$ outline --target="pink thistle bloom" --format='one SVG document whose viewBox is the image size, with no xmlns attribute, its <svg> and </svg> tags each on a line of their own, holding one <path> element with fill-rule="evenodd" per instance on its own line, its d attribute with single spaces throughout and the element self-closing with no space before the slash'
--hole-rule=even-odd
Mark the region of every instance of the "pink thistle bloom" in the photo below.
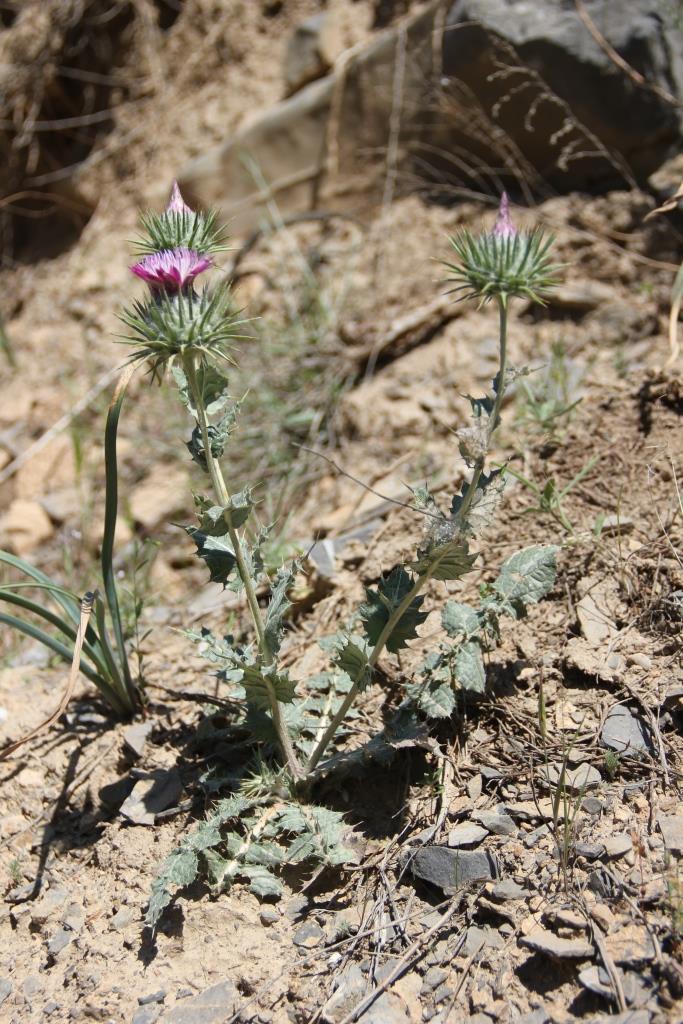
<svg viewBox="0 0 683 1024">
<path fill-rule="evenodd" d="M 513 238 L 518 233 L 511 220 L 509 208 L 509 200 L 505 190 L 502 194 L 499 207 L 497 220 L 491 233 L 493 237 L 504 239 Z"/>
<path fill-rule="evenodd" d="M 181 194 L 177 180 L 174 180 L 172 188 L 169 202 L 166 208 L 166 213 L 180 213 L 193 214 L 192 209 L 185 203 Z"/>
<path fill-rule="evenodd" d="M 168 249 L 145 256 L 130 268 L 133 273 L 147 282 L 152 289 L 156 288 L 168 291 L 177 291 L 192 283 L 197 276 L 212 265 L 212 260 L 194 250 L 183 247 Z"/>
</svg>

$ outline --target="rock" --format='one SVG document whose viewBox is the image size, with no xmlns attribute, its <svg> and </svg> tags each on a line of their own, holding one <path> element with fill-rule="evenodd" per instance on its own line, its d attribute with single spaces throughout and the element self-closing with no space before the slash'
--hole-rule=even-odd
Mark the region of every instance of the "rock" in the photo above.
<svg viewBox="0 0 683 1024">
<path fill-rule="evenodd" d="M 576 608 L 577 616 L 583 635 L 590 644 L 597 648 L 609 643 L 617 635 L 617 630 L 611 615 L 605 606 L 604 596 L 596 586 L 591 590 L 585 593 L 577 603 Z"/>
<path fill-rule="evenodd" d="M 581 804 L 582 809 L 587 813 L 592 815 L 596 815 L 600 814 L 604 806 L 602 801 L 595 797 L 586 797 Z"/>
<path fill-rule="evenodd" d="M 609 973 L 602 967 L 598 966 L 591 966 L 581 971 L 578 976 L 579 981 L 584 987 L 598 995 L 611 1000 L 616 1000 L 616 995 L 612 985 Z"/>
<path fill-rule="evenodd" d="M 669 853 L 683 853 L 683 815 L 675 815 L 669 816 L 660 814 L 657 820 L 664 842 L 666 848 Z"/>
<path fill-rule="evenodd" d="M 510 836 L 517 834 L 517 827 L 514 821 L 508 814 L 484 811 L 474 812 L 473 816 L 487 831 L 495 835 L 504 836 Z"/>
<path fill-rule="evenodd" d="M 130 794 L 120 807 L 120 813 L 135 825 L 153 825 L 157 814 L 176 805 L 182 791 L 182 785 L 179 772 L 175 769 L 157 769 L 145 774 L 135 784 Z"/>
<path fill-rule="evenodd" d="M 224 1021 L 236 1013 L 240 1002 L 240 996 L 232 982 L 226 979 L 214 985 L 195 996 L 186 1000 L 164 1013 L 162 1018 L 163 1024 L 224 1024 Z M 159 1007 L 146 1007 L 148 1011 Z"/>
<path fill-rule="evenodd" d="M 295 931 L 292 940 L 295 945 L 307 949 L 312 949 L 319 945 L 324 939 L 324 931 L 316 922 L 312 921 L 303 924 Z"/>
<path fill-rule="evenodd" d="M 326 74 L 330 67 L 321 45 L 321 33 L 330 16 L 326 11 L 309 17 L 296 26 L 287 46 L 284 67 L 284 78 L 286 95 L 290 95 L 302 87 Z"/>
<path fill-rule="evenodd" d="M 26 999 L 29 1001 L 34 997 L 38 995 L 43 991 L 45 984 L 44 979 L 37 975 L 28 975 L 22 985 L 22 991 Z"/>
<path fill-rule="evenodd" d="M 0 546 L 21 557 L 32 551 L 51 537 L 53 533 L 53 528 L 50 518 L 38 502 L 24 499 L 16 499 L 9 506 L 6 513 L 0 519 Z"/>
<path fill-rule="evenodd" d="M 264 927 L 269 927 L 279 921 L 280 915 L 278 911 L 271 907 L 263 907 L 259 913 L 259 920 Z"/>
<path fill-rule="evenodd" d="M 616 964 L 636 966 L 649 961 L 657 954 L 654 944 L 646 927 L 642 925 L 628 925 L 605 937 L 605 945 Z"/>
<path fill-rule="evenodd" d="M 366 1010 L 361 1019 L 364 1024 L 413 1024 L 405 1005 L 400 997 L 391 991 L 386 991 Z"/>
<path fill-rule="evenodd" d="M 13 988 L 12 983 L 9 979 L 4 978 L 0 980 L 0 1006 L 4 1003 L 11 993 Z"/>
<path fill-rule="evenodd" d="M 533 830 L 525 835 L 523 840 L 525 847 L 531 849 L 542 839 L 550 833 L 549 826 L 544 824 Z"/>
<path fill-rule="evenodd" d="M 497 949 L 501 949 L 505 945 L 503 938 L 499 934 L 497 930 L 489 926 L 480 927 L 476 926 L 470 926 L 467 931 L 466 938 L 460 951 L 461 955 L 468 957 L 474 956 L 479 950 L 485 947 Z"/>
<path fill-rule="evenodd" d="M 623 834 L 609 837 L 604 840 L 604 846 L 606 855 L 611 858 L 619 858 L 632 851 L 632 841 L 629 835 Z"/>
<path fill-rule="evenodd" d="M 577 938 L 568 939 L 560 938 L 552 932 L 540 927 L 536 927 L 527 935 L 519 939 L 520 944 L 555 959 L 588 959 L 593 956 L 594 950 L 592 944 L 586 940 Z"/>
<path fill-rule="evenodd" d="M 162 1013 L 163 1007 L 156 1005 L 145 1005 L 140 1007 L 135 1011 L 131 1020 L 131 1024 L 155 1024 L 159 1019 Z M 221 1022 L 226 1018 L 206 1018 L 199 1016 L 191 1019 L 198 1024 L 204 1024 L 204 1020 L 220 1020 Z"/>
<path fill-rule="evenodd" d="M 443 42 L 443 74 L 452 75 L 476 96 L 487 115 L 534 167 L 543 168 L 557 189 L 624 180 L 607 151 L 618 153 L 642 182 L 669 154 L 669 145 L 680 138 L 680 123 L 675 109 L 662 96 L 651 96 L 620 71 L 590 33 L 573 8 L 560 0 L 516 4 L 513 18 L 507 0 L 457 0 L 451 6 Z M 608 43 L 635 69 L 668 92 L 683 93 L 683 42 L 680 31 L 663 23 L 659 0 L 623 0 L 617 5 L 607 2 L 587 3 L 587 8 Z M 515 87 L 525 93 L 524 107 L 513 99 L 509 77 L 495 74 L 499 61 L 515 68 Z M 578 125 L 584 126 L 600 143 L 579 155 L 588 137 Z M 524 114 L 549 88 L 530 125 Z M 578 158 L 565 165 L 563 153 Z M 455 132 L 451 145 L 460 140 Z M 574 127 L 567 127 L 567 115 Z"/>
<path fill-rule="evenodd" d="M 291 921 L 295 921 L 302 916 L 308 906 L 308 900 L 306 896 L 302 894 L 297 894 L 287 904 L 285 911 L 285 916 Z"/>
<path fill-rule="evenodd" d="M 542 1008 L 538 1008 L 517 1018 L 516 1024 L 549 1024 L 550 1018 L 547 1012 Z"/>
<path fill-rule="evenodd" d="M 426 994 L 436 989 L 448 979 L 448 972 L 442 968 L 434 966 L 429 968 L 425 974 L 422 984 L 421 994 Z"/>
<path fill-rule="evenodd" d="M 126 775 L 112 783 L 109 783 L 101 787 L 98 792 L 99 799 L 104 806 L 113 810 L 117 810 L 132 791 L 136 782 L 130 775 Z"/>
<path fill-rule="evenodd" d="M 159 1003 L 164 1001 L 167 994 L 165 990 L 161 989 L 146 995 L 138 997 L 138 1005 L 143 1006 L 155 1003 Z"/>
<path fill-rule="evenodd" d="M 407 858 L 413 876 L 438 887 L 447 895 L 454 893 L 471 882 L 499 878 L 499 871 L 497 861 L 493 855 L 484 851 L 462 851 L 440 846 L 423 847 L 414 854 L 409 854 Z"/>
<path fill-rule="evenodd" d="M 488 831 L 480 826 L 467 823 L 463 823 L 454 827 L 448 834 L 448 846 L 452 848 L 457 848 L 477 845 L 488 835 Z"/>
<path fill-rule="evenodd" d="M 575 793 L 598 786 L 603 781 L 600 772 L 593 766 L 584 762 L 575 768 L 565 768 L 563 782 L 567 789 Z M 562 764 L 554 763 L 547 766 L 547 779 L 553 785 L 558 785 L 562 776 Z"/>
<path fill-rule="evenodd" d="M 577 856 L 581 856 L 588 860 L 595 860 L 601 857 L 605 852 L 605 848 L 603 844 L 599 842 L 579 841 L 574 844 L 574 851 Z"/>
<path fill-rule="evenodd" d="M 491 893 L 492 897 L 496 900 L 503 901 L 512 901 L 525 898 L 528 894 L 524 888 L 512 879 L 505 879 L 496 883 L 493 887 Z"/>
<path fill-rule="evenodd" d="M 548 296 L 548 305 L 552 307 L 579 313 L 586 313 L 596 309 L 601 303 L 615 299 L 615 291 L 613 287 L 600 281 L 580 280 L 582 281 L 566 281 L 553 290 L 552 294 Z"/>
<path fill-rule="evenodd" d="M 188 478 L 186 472 L 171 465 L 161 465 L 155 467 L 147 477 L 133 488 L 129 503 L 129 509 L 132 520 L 148 531 L 153 529 L 160 523 L 165 522 L 184 507 L 188 486 Z"/>
<path fill-rule="evenodd" d="M 60 928 L 52 937 L 47 944 L 48 953 L 52 956 L 56 956 L 73 941 L 75 935 L 71 930 L 64 928 Z"/>
<path fill-rule="evenodd" d="M 449 985 L 441 985 L 434 993 L 433 999 L 436 1006 L 437 1005 L 451 999 L 454 991 Z"/>
<path fill-rule="evenodd" d="M 600 736 L 600 741 L 602 745 L 610 749 L 633 756 L 652 752 L 653 748 L 649 731 L 642 719 L 635 715 L 626 704 L 616 704 L 611 707 L 605 719 Z"/>
<path fill-rule="evenodd" d="M 111 927 L 118 931 L 122 931 L 132 923 L 134 919 L 134 914 L 130 907 L 123 906 L 113 916 L 110 923 Z"/>
<path fill-rule="evenodd" d="M 323 1020 L 330 1024 L 336 1024 L 348 1014 L 364 996 L 368 987 L 367 981 L 357 964 L 353 963 L 347 966 L 340 974 L 336 980 L 335 990 L 324 1006 L 322 1012 Z"/>
<path fill-rule="evenodd" d="M 38 900 L 31 906 L 30 915 L 32 924 L 36 929 L 40 930 L 50 918 L 56 914 L 64 905 L 68 897 L 67 890 L 58 887 L 50 889 Z"/>
<path fill-rule="evenodd" d="M 147 739 L 154 728 L 154 722 L 148 719 L 147 721 L 139 722 L 126 728 L 123 734 L 123 740 L 128 749 L 134 754 L 136 758 L 140 758 L 143 754 Z"/>
</svg>

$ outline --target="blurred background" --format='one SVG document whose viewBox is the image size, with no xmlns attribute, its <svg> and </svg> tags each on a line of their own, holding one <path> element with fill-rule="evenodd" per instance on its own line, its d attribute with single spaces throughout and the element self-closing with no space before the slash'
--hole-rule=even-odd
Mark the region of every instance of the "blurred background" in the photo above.
<svg viewBox="0 0 683 1024">
<path fill-rule="evenodd" d="M 244 399 L 240 433 L 226 460 L 231 482 L 259 481 L 263 520 L 277 523 L 270 556 L 275 566 L 285 552 L 358 524 L 368 496 L 307 449 L 322 450 L 382 493 L 399 495 L 406 481 L 452 479 L 460 473 L 451 436 L 467 410 L 463 395 L 486 386 L 496 362 L 495 326 L 488 315 L 451 302 L 437 261 L 449 258 L 448 236 L 460 227 L 489 228 L 503 187 L 511 193 L 516 221 L 555 231 L 566 279 L 546 311 L 520 307 L 512 333 L 515 358 L 538 366 L 531 389 L 513 394 L 514 424 L 536 438 L 557 432 L 553 416 L 607 382 L 618 383 L 671 359 L 668 324 L 672 282 L 683 252 L 682 222 L 675 195 L 683 177 L 681 118 L 683 94 L 683 5 L 673 0 L 442 0 L 426 3 L 385 0 L 3 0 L 0 4 L 0 265 L 0 546 L 30 559 L 77 590 L 91 585 L 102 529 L 102 435 L 106 409 L 124 352 L 117 312 L 141 290 L 129 271 L 139 208 L 163 209 L 174 177 L 195 207 L 216 206 L 232 237 L 215 275 L 229 278 L 250 322 L 249 337 L 234 354 L 233 394 Z M 180 523 L 190 521 L 190 490 L 201 485 L 182 445 L 189 427 L 172 388 L 153 385 L 140 373 L 124 412 L 119 446 L 123 484 L 117 549 L 122 579 L 148 589 L 160 617 L 181 598 L 199 612 L 218 597 L 204 582 Z M 12 655 L 17 638 L 4 636 L 1 652 Z"/>
</svg>

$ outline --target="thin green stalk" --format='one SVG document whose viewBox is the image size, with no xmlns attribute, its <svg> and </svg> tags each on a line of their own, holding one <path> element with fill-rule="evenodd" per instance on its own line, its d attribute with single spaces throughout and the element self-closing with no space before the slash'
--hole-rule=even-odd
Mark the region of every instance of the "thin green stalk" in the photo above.
<svg viewBox="0 0 683 1024">
<path fill-rule="evenodd" d="M 368 660 L 368 665 L 371 675 L 384 648 L 396 626 L 414 599 L 419 595 L 427 581 L 431 578 L 439 560 L 436 560 L 425 574 L 418 576 L 410 590 L 388 619 Z M 499 297 L 500 327 L 500 353 L 498 387 L 488 427 L 486 450 L 490 447 L 491 438 L 498 421 L 505 388 L 505 381 L 507 357 L 507 296 L 503 295 Z M 315 770 L 329 743 L 333 738 L 360 690 L 362 684 L 356 680 L 310 756 L 305 768 L 306 776 Z M 485 465 L 486 453 L 476 463 L 459 513 L 460 523 L 464 522 Z"/>
<path fill-rule="evenodd" d="M 207 467 L 215 494 L 222 507 L 230 503 L 230 494 L 219 464 L 212 454 L 208 420 L 197 378 L 196 355 L 190 353 L 183 358 L 183 366 L 197 413 Z M 235 556 L 237 567 L 243 586 L 257 636 L 261 663 L 265 668 L 273 663 L 273 655 L 266 636 L 264 623 L 253 580 L 245 559 L 240 537 L 232 522 L 230 514 L 227 510 L 224 517 Z M 281 705 L 273 691 L 269 686 L 272 718 L 288 769 L 295 780 L 301 779 L 302 771 L 283 717 Z"/>
</svg>

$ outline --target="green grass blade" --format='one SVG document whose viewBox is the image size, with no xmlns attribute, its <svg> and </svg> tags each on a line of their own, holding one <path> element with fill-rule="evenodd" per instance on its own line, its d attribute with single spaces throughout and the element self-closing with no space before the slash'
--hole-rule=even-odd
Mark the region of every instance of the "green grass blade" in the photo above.
<svg viewBox="0 0 683 1024">
<path fill-rule="evenodd" d="M 40 617 L 58 629 L 74 643 L 78 632 L 57 615 L 33 601 L 18 594 L 12 592 L 11 588 L 0 587 L 0 600 L 20 607 Z M 82 650 L 96 666 L 99 672 L 106 674 L 107 666 L 103 659 L 91 642 L 84 640 Z"/>
<path fill-rule="evenodd" d="M 136 706 L 138 697 L 130 672 L 126 651 L 113 564 L 113 551 L 118 509 L 118 471 L 116 446 L 119 418 L 127 387 L 133 375 L 134 367 L 130 366 L 123 371 L 116 388 L 108 412 L 105 431 L 105 514 L 101 558 L 103 584 L 120 662 L 127 699 L 131 710 Z"/>
<path fill-rule="evenodd" d="M 69 617 L 77 628 L 80 622 L 80 599 L 67 590 L 54 584 L 47 575 L 34 567 L 24 560 L 15 556 L 4 550 L 0 550 L 0 562 L 8 565 L 34 580 L 44 589 L 50 593 L 55 601 Z"/>
<path fill-rule="evenodd" d="M 36 626 L 14 616 L 0 613 L 0 623 L 3 623 L 41 643 L 57 654 L 67 662 L 71 663 L 74 651 Z M 102 681 L 101 677 L 81 659 L 80 671 L 100 689 Z"/>
</svg>

